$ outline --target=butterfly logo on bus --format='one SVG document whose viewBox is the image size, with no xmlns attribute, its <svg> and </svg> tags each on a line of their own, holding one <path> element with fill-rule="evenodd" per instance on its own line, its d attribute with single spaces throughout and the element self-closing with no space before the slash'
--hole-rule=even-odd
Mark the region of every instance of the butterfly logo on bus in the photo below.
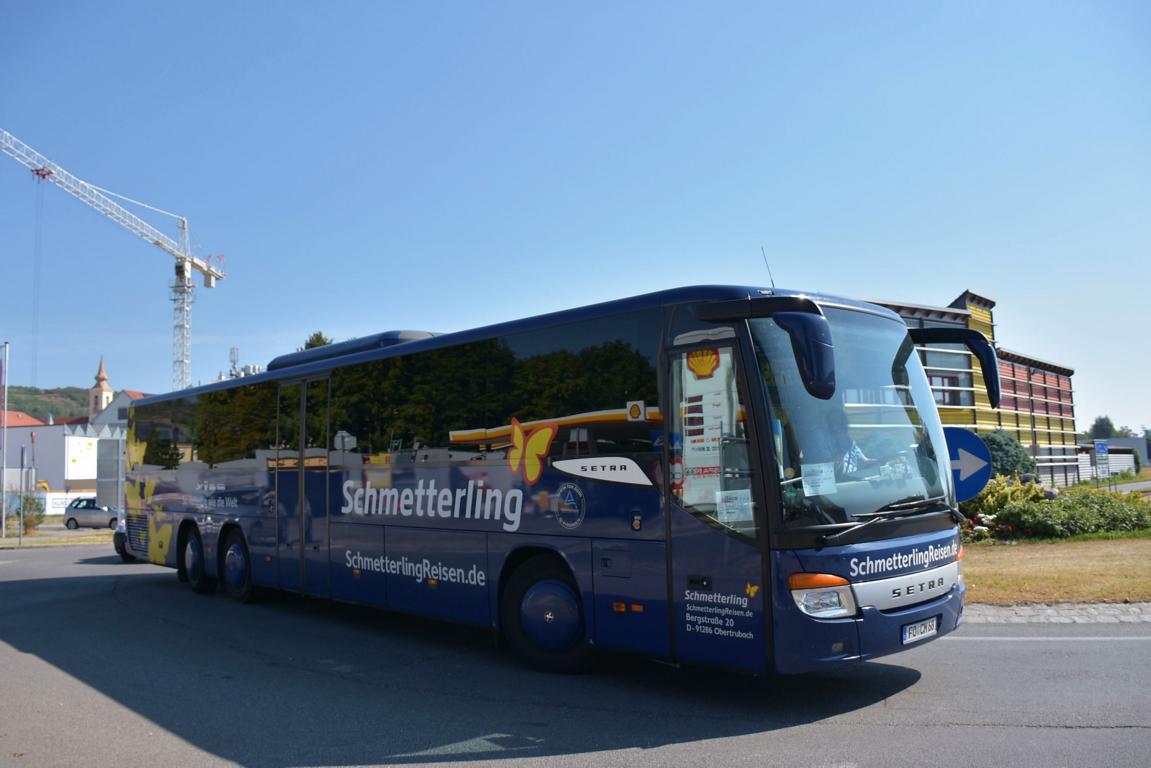
<svg viewBox="0 0 1151 768">
<path fill-rule="evenodd" d="M 512 428 L 512 446 L 508 453 L 508 463 L 514 473 L 522 472 L 524 479 L 528 485 L 534 484 L 541 476 L 550 447 L 558 431 L 558 426 L 553 423 L 542 424 L 529 431 L 525 430 L 517 419 L 513 418 L 511 422 Z"/>
</svg>

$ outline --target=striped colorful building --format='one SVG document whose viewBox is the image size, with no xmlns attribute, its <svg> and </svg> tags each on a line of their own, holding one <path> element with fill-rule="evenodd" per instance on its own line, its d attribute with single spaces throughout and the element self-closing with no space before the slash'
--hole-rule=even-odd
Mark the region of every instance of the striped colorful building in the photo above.
<svg viewBox="0 0 1151 768">
<path fill-rule="evenodd" d="M 899 313 L 910 327 L 964 327 L 979 331 L 995 344 L 998 355 L 1002 394 L 1000 408 L 991 409 L 979 364 L 962 345 L 940 345 L 920 346 L 919 350 L 944 424 L 985 432 L 1002 429 L 1016 437 L 1035 459 L 1042 482 L 1059 487 L 1079 481 L 1071 368 L 1006 349 L 999 345 L 995 335 L 994 300 L 966 291 L 945 308 L 903 303 L 877 302 Z"/>
</svg>

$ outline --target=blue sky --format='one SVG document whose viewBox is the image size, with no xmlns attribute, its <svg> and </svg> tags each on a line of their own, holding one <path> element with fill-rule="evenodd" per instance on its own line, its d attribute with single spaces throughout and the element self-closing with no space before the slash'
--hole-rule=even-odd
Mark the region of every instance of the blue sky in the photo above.
<svg viewBox="0 0 1151 768">
<path fill-rule="evenodd" d="M 396 327 L 449 331 L 661 288 L 696 283 L 767 284 L 763 247 L 778 286 L 943 306 L 967 288 L 994 299 L 1001 345 L 1074 368 L 1078 427 L 1106 413 L 1118 424 L 1151 427 L 1146 309 L 1151 273 L 1151 7 L 1142 2 L 826 3 L 281 3 L 32 2 L 0 0 L 0 126 L 86 181 L 187 216 L 198 255 L 224 255 L 225 280 L 214 290 L 199 290 L 193 312 L 193 379 L 205 383 L 227 368 L 229 347 L 237 346 L 242 362 L 264 364 L 319 329 L 338 340 Z M 88 387 L 103 354 L 113 387 L 165 392 L 171 384 L 171 258 L 0 156 L 0 337 L 12 342 L 11 383 Z M 174 233 L 162 216 L 147 219 Z"/>
</svg>

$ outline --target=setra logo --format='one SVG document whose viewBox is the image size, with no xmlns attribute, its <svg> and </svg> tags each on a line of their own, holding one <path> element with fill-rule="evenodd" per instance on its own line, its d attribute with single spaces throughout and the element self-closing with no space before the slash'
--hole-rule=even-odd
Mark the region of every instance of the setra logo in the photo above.
<svg viewBox="0 0 1151 768">
<path fill-rule="evenodd" d="M 898 586 L 891 589 L 891 599 L 896 600 L 919 595 L 925 593 L 941 591 L 949 588 L 948 579 L 943 575 L 916 583 L 912 583 L 902 586 Z"/>
<path fill-rule="evenodd" d="M 552 462 L 552 466 L 557 470 L 569 475 L 607 482 L 646 486 L 651 486 L 652 482 L 647 475 L 633 459 L 625 457 L 592 457 L 584 459 L 563 459 Z"/>
</svg>

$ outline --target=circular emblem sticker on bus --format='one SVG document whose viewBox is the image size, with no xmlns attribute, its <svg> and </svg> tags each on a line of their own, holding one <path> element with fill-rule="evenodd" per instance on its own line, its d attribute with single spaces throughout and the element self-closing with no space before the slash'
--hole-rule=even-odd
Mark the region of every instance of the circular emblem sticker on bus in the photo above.
<svg viewBox="0 0 1151 768">
<path fill-rule="evenodd" d="M 555 505 L 555 516 L 560 525 L 566 529 L 573 530 L 581 525 L 585 516 L 586 506 L 584 494 L 578 485 L 571 483 L 563 483 L 558 488 L 553 498 Z"/>
</svg>

